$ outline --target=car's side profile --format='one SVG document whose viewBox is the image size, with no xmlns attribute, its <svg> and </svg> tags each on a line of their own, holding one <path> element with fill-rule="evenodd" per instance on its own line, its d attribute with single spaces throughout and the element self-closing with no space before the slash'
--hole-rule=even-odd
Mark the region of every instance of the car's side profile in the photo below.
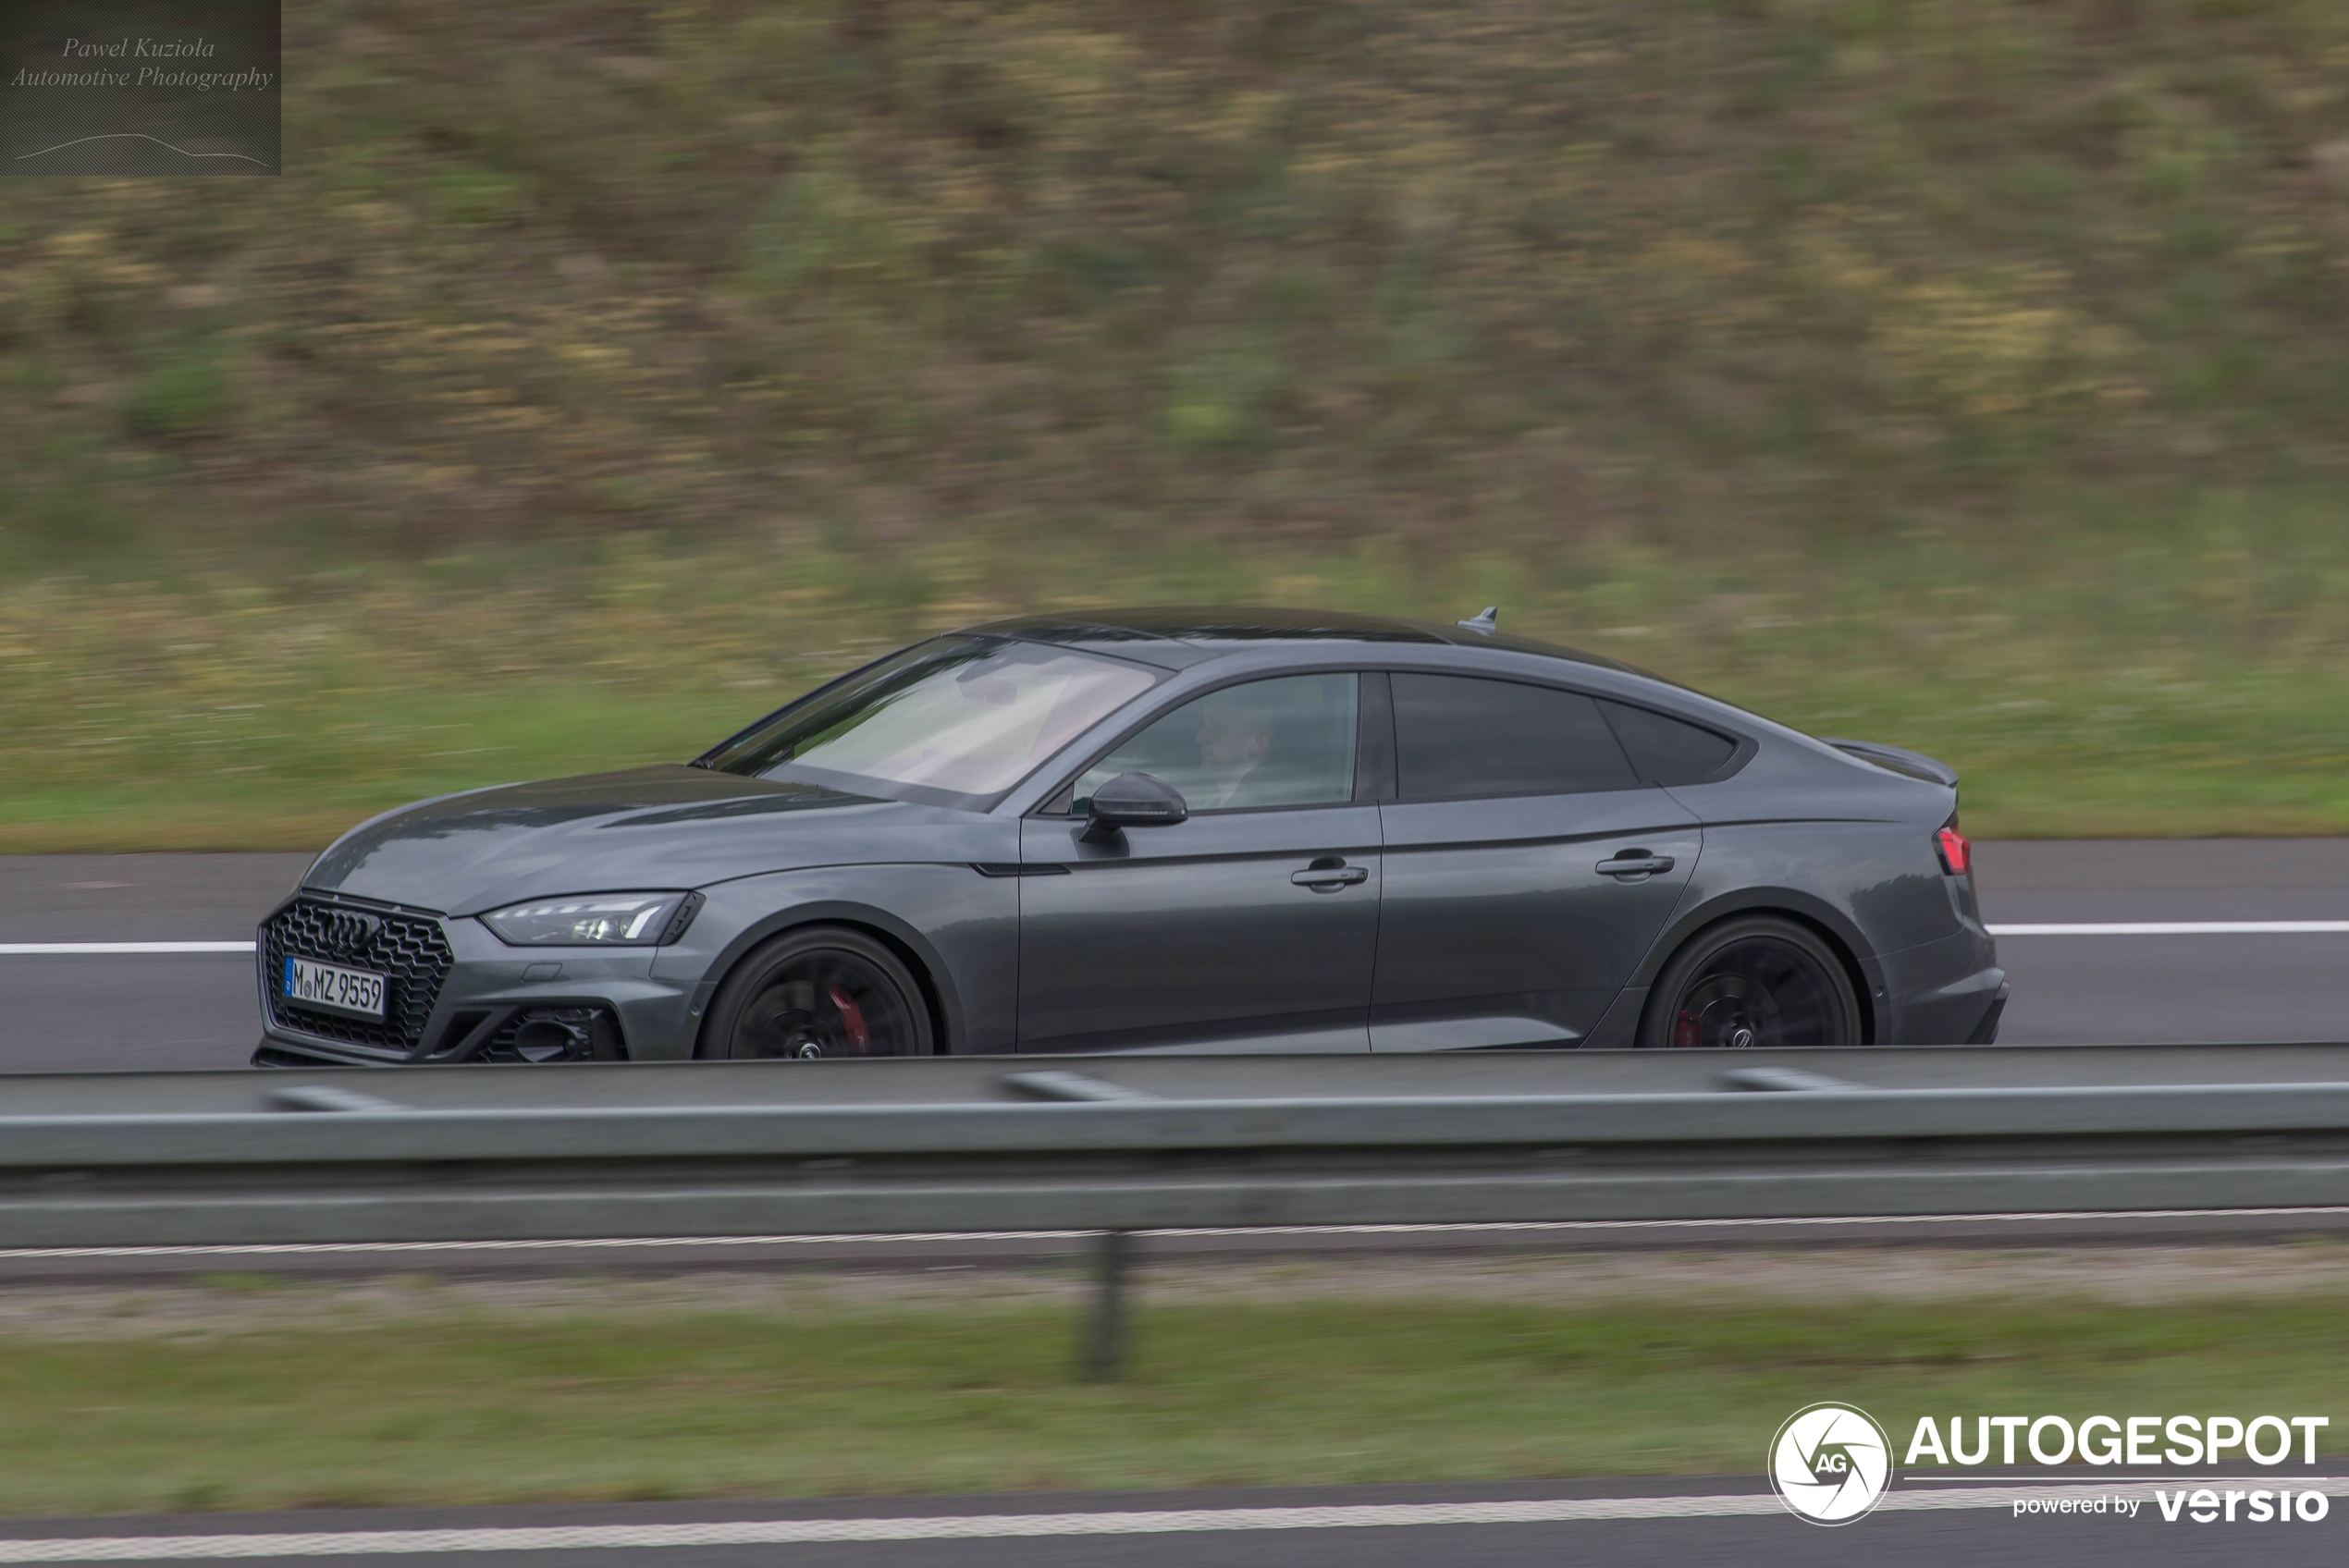
<svg viewBox="0 0 2349 1568">
<path fill-rule="evenodd" d="M 325 851 L 260 932 L 264 1063 L 603 1060 L 1123 1050 L 1428 1050 L 1495 1047 L 1987 1042 L 2007 990 L 1976 908 L 1952 774 L 1894 748 L 1819 741 L 1608 661 L 1499 634 L 1487 619 L 1443 628 L 1359 617 L 1238 609 L 1126 611 L 1000 622 L 929 640 L 850 673 L 763 718 L 691 764 L 473 791 L 414 804 L 359 826 Z"/>
</svg>

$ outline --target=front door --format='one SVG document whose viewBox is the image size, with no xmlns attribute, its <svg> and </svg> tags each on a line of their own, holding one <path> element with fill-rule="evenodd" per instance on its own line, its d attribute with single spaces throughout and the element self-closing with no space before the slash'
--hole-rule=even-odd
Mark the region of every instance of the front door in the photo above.
<svg viewBox="0 0 2349 1568">
<path fill-rule="evenodd" d="M 1399 798 L 1384 805 L 1384 887 L 1371 1022 L 1373 1049 L 1409 1050 L 1574 1044 L 1593 1026 L 1665 925 L 1692 872 L 1703 840 L 1698 820 L 1658 788 L 1642 785 L 1592 698 L 1560 690 L 1504 680 L 1396 672 L 1393 681 Z"/>
<path fill-rule="evenodd" d="M 1185 704 L 1123 742 L 1078 780 L 1070 815 L 1030 816 L 1022 827 L 1020 1037 L 1022 1050 L 1364 1050 L 1381 894 L 1379 806 L 1354 801 L 1359 678 L 1340 673 L 1269 679 L 1222 689 Z M 1174 826 L 1128 827 L 1101 842 L 1084 841 L 1089 792 L 1113 776 L 1147 771 L 1182 792 L 1192 815 Z"/>
</svg>

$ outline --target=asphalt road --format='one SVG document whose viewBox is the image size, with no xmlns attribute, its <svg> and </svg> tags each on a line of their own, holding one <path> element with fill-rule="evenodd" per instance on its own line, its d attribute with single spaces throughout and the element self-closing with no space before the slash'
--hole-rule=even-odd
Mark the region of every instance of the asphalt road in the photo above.
<svg viewBox="0 0 2349 1568">
<path fill-rule="evenodd" d="M 2014 989 L 2002 1036 L 2011 1042 L 2070 1043 L 2337 1039 L 2349 1035 L 2349 934 L 2007 937 L 1999 944 Z M 2011 842 L 1977 845 L 1985 914 L 1995 924 L 2349 919 L 2349 839 L 2309 840 Z M 259 1032 L 249 955 L 0 956 L 0 1072 L 188 1069 L 242 1065 Z M 0 942 L 239 940 L 297 878 L 307 856 L 254 854 L 0 857 Z"/>
<path fill-rule="evenodd" d="M 1181 1492 L 828 1501 L 811 1503 L 642 1504 L 477 1509 L 309 1511 L 303 1513 L 0 1523 L 0 1561 L 188 1561 L 228 1556 L 283 1562 L 324 1558 L 376 1568 L 440 1562 L 530 1568 L 658 1562 L 668 1568 L 1550 1568 L 1562 1562 L 1657 1568 L 1721 1562 L 1749 1568 L 1838 1568 L 1906 1562 L 1948 1568 L 2059 1562 L 2085 1568 L 2163 1568 L 2257 1562 L 2264 1568 L 2314 1568 L 2342 1562 L 2349 1510 L 2337 1503 L 2317 1523 L 2167 1523 L 2148 1500 L 2131 1516 L 2016 1517 L 2011 1503 L 1918 1509 L 1931 1485 L 1897 1487 L 1876 1513 L 1838 1529 L 1813 1527 L 1781 1512 L 1753 1476 L 1512 1484 L 1261 1488 Z M 1495 1503 L 1528 1503 L 1555 1516 L 1534 1523 L 1420 1523 Z M 134 1558 L 119 1543 L 127 1537 L 157 1537 L 151 1555 Z M 351 1535 L 398 1531 L 378 1552 Z M 287 1552 L 267 1554 L 257 1536 L 287 1536 Z M 1258 1510 L 1329 1510 L 1329 1513 L 1267 1515 Z M 832 1532 L 863 1539 L 806 1539 Z M 517 1531 L 505 1537 L 440 1533 Z"/>
</svg>

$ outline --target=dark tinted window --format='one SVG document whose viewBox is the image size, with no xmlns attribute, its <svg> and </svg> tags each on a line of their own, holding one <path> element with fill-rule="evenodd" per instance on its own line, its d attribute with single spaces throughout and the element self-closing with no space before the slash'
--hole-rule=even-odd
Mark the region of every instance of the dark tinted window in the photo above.
<svg viewBox="0 0 2349 1568">
<path fill-rule="evenodd" d="M 1593 699 L 1577 693 L 1501 680 L 1397 673 L 1392 676 L 1401 793 L 1405 799 L 1525 795 L 1630 789 L 1639 782 Z"/>
<path fill-rule="evenodd" d="M 1736 752 L 1737 742 L 1714 731 L 1648 710 L 1612 702 L 1600 703 L 1635 767 L 1645 780 L 1661 785 L 1692 784 L 1713 778 Z"/>
</svg>

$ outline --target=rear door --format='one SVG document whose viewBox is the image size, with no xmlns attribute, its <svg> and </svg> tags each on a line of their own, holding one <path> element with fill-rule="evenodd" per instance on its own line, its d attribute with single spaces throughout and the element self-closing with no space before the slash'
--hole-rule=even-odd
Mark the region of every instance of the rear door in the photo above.
<svg viewBox="0 0 2349 1568">
<path fill-rule="evenodd" d="M 1380 900 L 1379 806 L 1355 798 L 1360 681 L 1353 671 L 1273 678 L 1230 686 L 1187 703 L 1120 744 L 1077 781 L 1065 813 L 1032 815 L 1022 823 L 1020 1049 L 1038 1051 L 1148 1049 L 1359 1051 L 1368 1048 L 1367 1022 Z M 1128 828 L 1102 842 L 1085 842 L 1084 802 L 1101 782 L 1127 771 L 1150 772 L 1182 791 L 1192 815 L 1175 826 Z"/>
<path fill-rule="evenodd" d="M 1698 821 L 1660 789 L 1642 783 L 1593 699 L 1577 692 L 1503 680 L 1396 671 L 1391 680 L 1396 756 L 1396 799 L 1383 806 L 1384 888 L 1371 1019 L 1373 1049 L 1411 1050 L 1574 1044 L 1593 1026 L 1663 928 L 1691 876 L 1703 842 Z"/>
</svg>

